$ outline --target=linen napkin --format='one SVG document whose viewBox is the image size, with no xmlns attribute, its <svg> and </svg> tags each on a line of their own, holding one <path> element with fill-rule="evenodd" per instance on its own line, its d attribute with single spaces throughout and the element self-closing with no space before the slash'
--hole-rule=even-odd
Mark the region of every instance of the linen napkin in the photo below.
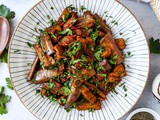
<svg viewBox="0 0 160 120">
<path fill-rule="evenodd" d="M 147 2 L 145 3 L 150 3 L 151 6 L 156 15 L 158 20 L 160 21 L 160 0 L 138 0 L 140 1 Z"/>
</svg>

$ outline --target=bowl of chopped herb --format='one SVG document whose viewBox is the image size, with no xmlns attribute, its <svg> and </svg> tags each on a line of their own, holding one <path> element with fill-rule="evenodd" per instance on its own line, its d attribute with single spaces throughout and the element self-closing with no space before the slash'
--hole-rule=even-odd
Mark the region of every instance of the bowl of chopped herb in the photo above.
<svg viewBox="0 0 160 120">
<path fill-rule="evenodd" d="M 8 59 L 10 75 L 14 88 L 18 96 L 27 109 L 39 119 L 57 120 L 74 119 L 80 119 L 91 120 L 96 119 L 117 120 L 126 114 L 136 103 L 140 97 L 145 87 L 147 81 L 149 70 L 149 50 L 145 35 L 141 26 L 134 16 L 126 7 L 116 0 L 46 0 L 42 0 L 30 9 L 17 26 L 11 40 L 9 51 L 9 61 Z"/>
</svg>

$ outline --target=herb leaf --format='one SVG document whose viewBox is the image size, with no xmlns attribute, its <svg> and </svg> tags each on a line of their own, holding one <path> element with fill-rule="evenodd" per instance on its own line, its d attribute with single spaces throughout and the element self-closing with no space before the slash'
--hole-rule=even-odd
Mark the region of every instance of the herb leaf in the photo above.
<svg viewBox="0 0 160 120">
<path fill-rule="evenodd" d="M 13 87 L 11 81 L 9 77 L 5 78 L 5 79 L 7 83 L 7 87 L 12 90 L 13 90 Z"/>
<path fill-rule="evenodd" d="M 72 35 L 72 30 L 68 28 L 69 29 L 66 29 L 57 33 L 61 34 L 59 35 L 64 35 L 68 33 L 68 34 Z"/>
<path fill-rule="evenodd" d="M 95 56 L 98 61 L 102 61 L 101 54 L 103 53 L 104 49 L 103 50 L 102 45 L 101 47 L 100 45 L 96 47 L 94 56 Z"/>
<path fill-rule="evenodd" d="M 10 102 L 11 97 L 7 95 L 6 95 L 3 93 L 5 88 L 4 86 L 0 86 L 0 114 L 2 115 L 7 113 L 6 104 L 6 103 Z"/>
<path fill-rule="evenodd" d="M 1 58 L 1 62 L 6 63 L 8 62 L 8 49 L 5 49 L 2 54 L 0 58 Z"/>
<path fill-rule="evenodd" d="M 153 40 L 155 39 L 153 37 L 149 39 L 149 43 L 150 53 L 159 54 L 160 54 L 160 39 Z"/>
<path fill-rule="evenodd" d="M 2 4 L 1 6 L 0 4 L 0 16 L 2 16 L 6 18 L 10 23 L 11 21 L 15 16 L 15 12 L 11 11 L 10 10 L 10 9 L 6 7 L 6 6 Z"/>
<path fill-rule="evenodd" d="M 67 87 L 63 87 L 61 88 L 65 95 L 68 96 L 71 92 L 71 90 Z"/>
</svg>

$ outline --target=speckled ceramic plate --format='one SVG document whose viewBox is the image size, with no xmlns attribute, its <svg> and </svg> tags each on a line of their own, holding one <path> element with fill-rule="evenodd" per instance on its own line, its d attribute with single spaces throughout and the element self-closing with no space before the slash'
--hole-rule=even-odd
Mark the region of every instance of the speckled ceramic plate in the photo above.
<svg viewBox="0 0 160 120">
<path fill-rule="evenodd" d="M 27 109 L 37 117 L 37 118 L 47 120 L 115 120 L 120 118 L 126 114 L 135 104 L 138 100 L 144 89 L 147 79 L 149 71 L 149 52 L 147 42 L 143 31 L 140 25 L 136 19 L 127 8 L 117 1 L 115 0 L 44 0 L 35 5 L 23 18 L 20 22 L 15 31 L 13 35 L 12 40 L 10 44 L 9 55 L 9 66 L 10 74 L 14 88 L 18 96 Z M 106 100 L 102 102 L 102 108 L 96 112 L 80 111 L 80 112 L 75 109 L 68 113 L 61 107 L 56 103 L 52 103 L 46 98 L 42 98 L 40 94 L 36 95 L 35 89 L 39 86 L 34 84 L 27 82 L 27 75 L 30 68 L 30 63 L 32 63 L 36 55 L 35 51 L 28 47 L 27 42 L 34 43 L 36 42 L 34 35 L 39 35 L 34 29 L 37 22 L 39 22 L 38 29 L 42 29 L 49 26 L 48 21 L 47 15 L 56 20 L 57 20 L 61 13 L 63 9 L 71 4 L 78 8 L 82 5 L 88 9 L 93 13 L 98 13 L 110 26 L 113 32 L 114 38 L 123 37 L 126 41 L 127 47 L 124 52 L 131 52 L 132 57 L 127 57 L 124 62 L 125 66 L 126 66 L 127 76 L 123 78 L 121 83 L 126 82 L 127 96 L 125 97 L 126 92 L 122 88 L 118 86 L 115 88 L 118 94 L 113 93 L 109 93 Z M 52 6 L 54 10 L 50 9 Z"/>
</svg>

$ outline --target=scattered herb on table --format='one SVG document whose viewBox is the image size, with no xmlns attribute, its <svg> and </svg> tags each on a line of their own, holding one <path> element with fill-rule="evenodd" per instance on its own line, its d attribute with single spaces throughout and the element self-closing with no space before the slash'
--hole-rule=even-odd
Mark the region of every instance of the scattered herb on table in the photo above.
<svg viewBox="0 0 160 120">
<path fill-rule="evenodd" d="M 2 4 L 1 6 L 0 4 L 0 16 L 6 17 L 5 18 L 9 21 L 7 22 L 11 22 L 11 21 L 15 16 L 15 12 L 11 11 L 10 10 L 10 9 L 6 7 L 6 6 Z"/>
<path fill-rule="evenodd" d="M 13 90 L 13 87 L 11 81 L 9 77 L 5 78 L 5 79 L 7 83 L 7 87 L 12 90 Z"/>
<path fill-rule="evenodd" d="M 8 62 L 8 49 L 5 49 L 2 54 L 0 58 L 1 58 L 1 62 L 6 63 Z"/>
<path fill-rule="evenodd" d="M 3 93 L 5 89 L 5 87 L 4 86 L 0 86 L 0 114 L 2 115 L 7 113 L 7 111 L 6 104 L 10 102 L 11 97 L 7 95 L 6 95 Z"/>
<path fill-rule="evenodd" d="M 156 39 L 156 41 L 153 37 L 149 39 L 149 43 L 150 53 L 156 54 L 160 54 L 160 39 Z"/>
<path fill-rule="evenodd" d="M 27 44 L 30 48 L 34 46 L 31 44 L 32 43 L 27 42 Z"/>
</svg>

